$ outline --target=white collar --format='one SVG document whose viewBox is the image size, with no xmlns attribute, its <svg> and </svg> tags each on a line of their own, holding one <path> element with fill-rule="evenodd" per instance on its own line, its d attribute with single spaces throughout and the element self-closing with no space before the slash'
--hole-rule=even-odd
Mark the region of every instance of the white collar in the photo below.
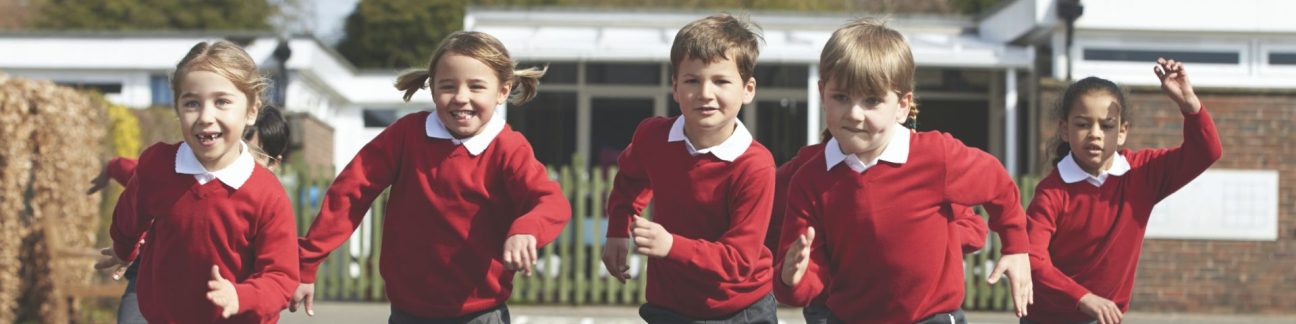
<svg viewBox="0 0 1296 324">
<path fill-rule="evenodd" d="M 1111 167 L 1107 171 L 1099 172 L 1098 176 L 1091 175 L 1083 170 L 1078 164 L 1070 153 L 1057 163 L 1057 169 L 1063 181 L 1069 184 L 1078 182 L 1084 180 L 1095 186 L 1101 186 L 1109 175 L 1116 176 L 1121 176 L 1128 172 L 1131 168 L 1126 158 L 1119 153 L 1115 153 Z"/>
<path fill-rule="evenodd" d="M 246 144 L 240 140 L 241 152 L 233 163 L 220 170 L 214 171 L 208 171 L 199 161 L 187 143 L 182 142 L 176 154 L 175 172 L 181 174 L 189 174 L 194 176 L 200 184 L 205 184 L 214 179 L 218 179 L 223 183 L 235 189 L 239 189 L 251 176 L 255 168 L 256 164 L 250 153 Z"/>
<path fill-rule="evenodd" d="M 861 173 L 875 165 L 880 161 L 885 161 L 898 164 L 903 164 L 907 162 L 907 158 L 910 150 L 910 130 L 898 124 L 890 126 L 894 128 L 886 146 L 878 157 L 871 161 L 866 162 L 859 159 L 856 154 L 844 154 L 835 138 L 829 140 L 825 145 L 824 154 L 827 170 L 831 170 L 837 164 L 844 162 L 855 172 Z"/>
<path fill-rule="evenodd" d="M 750 146 L 753 140 L 753 137 L 740 120 L 736 120 L 736 125 L 734 131 L 728 138 L 718 145 L 707 148 L 697 149 L 691 142 L 684 133 L 684 126 L 685 120 L 682 115 L 677 117 L 669 132 L 668 138 L 668 142 L 673 142 L 684 141 L 690 154 L 695 156 L 709 153 L 724 161 L 733 162 L 744 153 Z"/>
<path fill-rule="evenodd" d="M 448 139 L 457 145 L 462 144 L 471 155 L 476 156 L 482 153 L 490 144 L 497 135 L 503 130 L 506 123 L 502 114 L 498 110 L 493 114 L 492 119 L 488 121 L 481 132 L 466 139 L 459 139 L 454 137 L 439 119 L 434 109 L 427 117 L 425 123 L 426 135 L 431 138 Z"/>
</svg>

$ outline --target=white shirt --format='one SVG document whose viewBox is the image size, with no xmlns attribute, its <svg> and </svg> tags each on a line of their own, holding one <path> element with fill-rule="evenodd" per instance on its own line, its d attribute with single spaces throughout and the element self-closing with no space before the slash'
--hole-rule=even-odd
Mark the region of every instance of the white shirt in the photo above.
<svg viewBox="0 0 1296 324">
<path fill-rule="evenodd" d="M 182 142 L 176 154 L 175 172 L 181 174 L 188 174 L 193 175 L 199 184 L 203 185 L 215 179 L 235 189 L 239 189 L 252 175 L 256 164 L 246 144 L 240 140 L 241 152 L 233 163 L 220 170 L 209 171 L 203 166 L 187 143 Z"/>
<path fill-rule="evenodd" d="M 862 173 L 873 166 L 877 165 L 881 161 L 885 161 L 898 164 L 904 164 L 907 160 L 910 149 L 910 130 L 897 124 L 892 126 L 891 134 L 887 145 L 879 156 L 870 161 L 861 161 L 856 154 L 844 154 L 839 144 L 835 139 L 831 139 L 825 145 L 824 154 L 826 162 L 826 167 L 829 171 L 836 165 L 843 162 L 852 170 L 858 173 Z"/>
<path fill-rule="evenodd" d="M 457 145 L 463 145 L 472 156 L 476 156 L 482 153 L 499 133 L 503 130 L 506 123 L 502 114 L 497 111 L 486 124 L 481 132 L 465 139 L 461 139 L 455 138 L 439 119 L 436 111 L 434 110 L 427 116 L 425 124 L 426 134 L 429 138 L 448 139 Z"/>
<path fill-rule="evenodd" d="M 677 117 L 669 132 L 668 138 L 668 142 L 673 142 L 684 141 L 690 155 L 696 156 L 702 154 L 711 154 L 722 160 L 729 162 L 733 162 L 744 153 L 750 146 L 753 140 L 752 136 L 741 121 L 736 121 L 736 126 L 732 134 L 720 144 L 712 147 L 699 149 L 694 146 L 684 133 L 684 126 L 685 120 L 682 115 Z"/>
<path fill-rule="evenodd" d="M 1125 157 L 1118 153 L 1113 157 L 1114 161 L 1109 169 L 1105 171 L 1100 171 L 1098 176 L 1092 175 L 1084 171 L 1069 152 L 1067 156 L 1057 163 L 1057 169 L 1063 181 L 1069 184 L 1078 182 L 1084 180 L 1096 187 L 1100 187 L 1109 176 L 1121 176 L 1128 172 L 1131 168 Z"/>
</svg>

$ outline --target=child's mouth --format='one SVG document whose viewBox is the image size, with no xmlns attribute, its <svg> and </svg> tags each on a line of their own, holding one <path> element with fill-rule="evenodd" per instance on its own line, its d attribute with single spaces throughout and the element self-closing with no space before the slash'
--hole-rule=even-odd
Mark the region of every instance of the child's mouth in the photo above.
<svg viewBox="0 0 1296 324">
<path fill-rule="evenodd" d="M 195 134 L 196 139 L 197 139 L 199 144 L 203 146 L 210 146 L 214 145 L 217 141 L 217 139 L 221 138 L 223 134 L 222 132 L 205 132 L 203 133 Z"/>
<path fill-rule="evenodd" d="M 451 117 L 457 120 L 465 120 L 472 117 L 474 117 L 478 114 L 472 110 L 458 110 L 456 111 L 450 111 L 449 114 Z"/>
</svg>

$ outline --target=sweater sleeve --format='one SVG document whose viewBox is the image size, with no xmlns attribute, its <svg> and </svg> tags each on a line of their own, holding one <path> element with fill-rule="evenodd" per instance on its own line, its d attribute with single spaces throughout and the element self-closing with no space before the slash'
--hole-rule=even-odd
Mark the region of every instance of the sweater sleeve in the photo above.
<svg viewBox="0 0 1296 324">
<path fill-rule="evenodd" d="M 763 243 L 768 229 L 774 191 L 774 181 L 775 173 L 772 158 L 767 155 L 746 157 L 755 160 L 742 170 L 733 174 L 726 204 L 730 209 L 729 228 L 714 241 L 673 235 L 673 244 L 665 259 L 699 270 L 697 273 L 714 282 L 746 282 L 759 271 L 767 268 L 772 260 L 762 258 L 765 250 Z"/>
<path fill-rule="evenodd" d="M 110 233 L 113 243 L 113 251 L 119 259 L 129 262 L 133 261 L 138 254 L 139 240 L 144 234 L 152 220 L 151 215 L 139 213 L 138 202 L 140 189 L 140 184 L 132 176 L 127 183 L 125 189 L 120 196 L 114 209 Z"/>
<path fill-rule="evenodd" d="M 1190 182 L 1222 157 L 1222 146 L 1218 133 L 1211 117 L 1204 106 L 1197 114 L 1184 114 L 1183 137 L 1183 142 L 1181 146 L 1171 148 L 1146 151 L 1147 166 L 1154 170 L 1151 174 L 1152 188 L 1156 189 L 1156 201 L 1161 201 Z"/>
<path fill-rule="evenodd" d="M 947 134 L 941 134 L 941 141 L 944 146 L 945 160 L 944 194 L 949 202 L 966 206 L 982 205 L 990 216 L 989 225 L 992 230 L 998 232 L 1003 242 L 1001 250 L 1003 254 L 1027 253 L 1029 246 L 1026 233 L 1026 217 L 1020 201 L 1020 193 L 1012 179 L 997 159 L 983 151 L 965 146 L 962 142 Z"/>
<path fill-rule="evenodd" d="M 972 208 L 960 205 L 947 205 L 951 212 L 953 217 L 952 224 L 955 228 L 963 253 L 971 253 L 983 248 L 987 240 L 988 228 L 984 219 L 978 214 Z"/>
<path fill-rule="evenodd" d="M 507 154 L 504 165 L 505 171 L 510 177 L 506 185 L 513 200 L 521 206 L 521 215 L 514 220 L 506 237 L 518 234 L 527 234 L 535 236 L 537 240 L 537 247 L 543 246 L 553 241 L 560 233 L 571 217 L 571 206 L 558 184 L 549 178 L 547 170 L 534 156 L 531 146 L 523 140 L 521 144 Z"/>
<path fill-rule="evenodd" d="M 281 189 L 276 188 L 277 192 L 271 195 L 272 201 L 264 207 L 257 224 L 256 236 L 251 240 L 254 257 L 250 276 L 234 283 L 240 306 L 239 313 L 254 313 L 259 318 L 272 318 L 286 308 L 300 280 L 295 218 L 291 205 Z"/>
<path fill-rule="evenodd" d="M 642 137 L 652 119 L 648 119 L 641 123 L 633 136 L 630 144 L 623 150 L 618 158 L 618 171 L 613 182 L 613 186 L 608 198 L 607 207 L 608 227 L 607 238 L 628 238 L 630 231 L 630 221 L 634 215 L 641 215 L 653 195 L 641 152 L 643 148 Z"/>
<path fill-rule="evenodd" d="M 777 300 L 782 303 L 797 306 L 805 306 L 821 293 L 829 285 L 828 262 L 826 250 L 826 234 L 817 219 L 823 214 L 816 206 L 815 194 L 805 184 L 803 180 L 794 176 L 789 185 L 787 208 L 780 235 L 777 263 L 775 263 L 774 290 Z M 811 243 L 810 258 L 806 271 L 800 283 L 795 286 L 789 286 L 783 282 L 781 273 L 786 261 L 784 257 L 792 244 L 811 227 L 816 228 L 816 235 Z"/>
<path fill-rule="evenodd" d="M 124 157 L 117 157 L 112 159 L 107 163 L 106 168 L 107 174 L 115 181 L 124 186 L 128 183 L 129 179 L 134 176 L 136 168 L 138 164 L 138 160 Z"/>
<path fill-rule="evenodd" d="M 1031 247 L 1029 253 L 1033 280 L 1039 289 L 1050 290 L 1059 292 L 1070 298 L 1073 303 L 1078 304 L 1081 297 L 1089 293 L 1087 289 L 1056 268 L 1051 258 L 1050 247 L 1053 238 L 1056 232 L 1056 219 L 1066 202 L 1045 187 L 1049 186 L 1043 184 L 1037 188 L 1036 193 L 1027 211 L 1029 217 L 1028 230 Z"/>
<path fill-rule="evenodd" d="M 362 148 L 351 161 L 334 180 L 326 192 L 318 213 L 305 237 L 299 239 L 299 246 L 301 283 L 314 283 L 318 267 L 330 253 L 348 239 L 359 225 L 374 201 L 382 192 L 394 182 L 401 164 L 400 153 L 403 148 L 403 133 L 420 129 L 418 123 L 419 118 L 411 118 L 423 114 L 414 114 L 401 119 L 386 129 Z"/>
<path fill-rule="evenodd" d="M 125 189 L 119 197 L 113 213 L 112 223 L 110 227 L 110 236 L 113 240 L 114 253 L 122 260 L 132 262 L 138 255 L 139 241 L 145 234 L 153 222 L 153 216 L 146 213 L 141 213 L 140 203 L 142 187 L 137 178 L 133 177 L 134 170 L 138 164 L 138 160 L 133 160 L 124 163 L 130 164 L 131 175 L 126 176 Z M 155 144 L 141 153 L 141 159 L 146 161 L 157 160 L 156 156 L 160 154 L 168 154 L 164 144 Z M 109 162 L 110 172 L 113 163 Z"/>
</svg>

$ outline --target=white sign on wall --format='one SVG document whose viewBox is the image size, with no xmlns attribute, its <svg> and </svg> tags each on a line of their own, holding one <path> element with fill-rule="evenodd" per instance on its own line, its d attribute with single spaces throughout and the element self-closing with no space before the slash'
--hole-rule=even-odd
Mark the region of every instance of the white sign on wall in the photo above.
<svg viewBox="0 0 1296 324">
<path fill-rule="evenodd" d="M 1146 237 L 1152 239 L 1258 240 L 1275 241 L 1278 236 L 1279 173 L 1275 170 L 1244 170 L 1210 169 L 1184 187 L 1155 206 L 1149 221 Z"/>
</svg>

